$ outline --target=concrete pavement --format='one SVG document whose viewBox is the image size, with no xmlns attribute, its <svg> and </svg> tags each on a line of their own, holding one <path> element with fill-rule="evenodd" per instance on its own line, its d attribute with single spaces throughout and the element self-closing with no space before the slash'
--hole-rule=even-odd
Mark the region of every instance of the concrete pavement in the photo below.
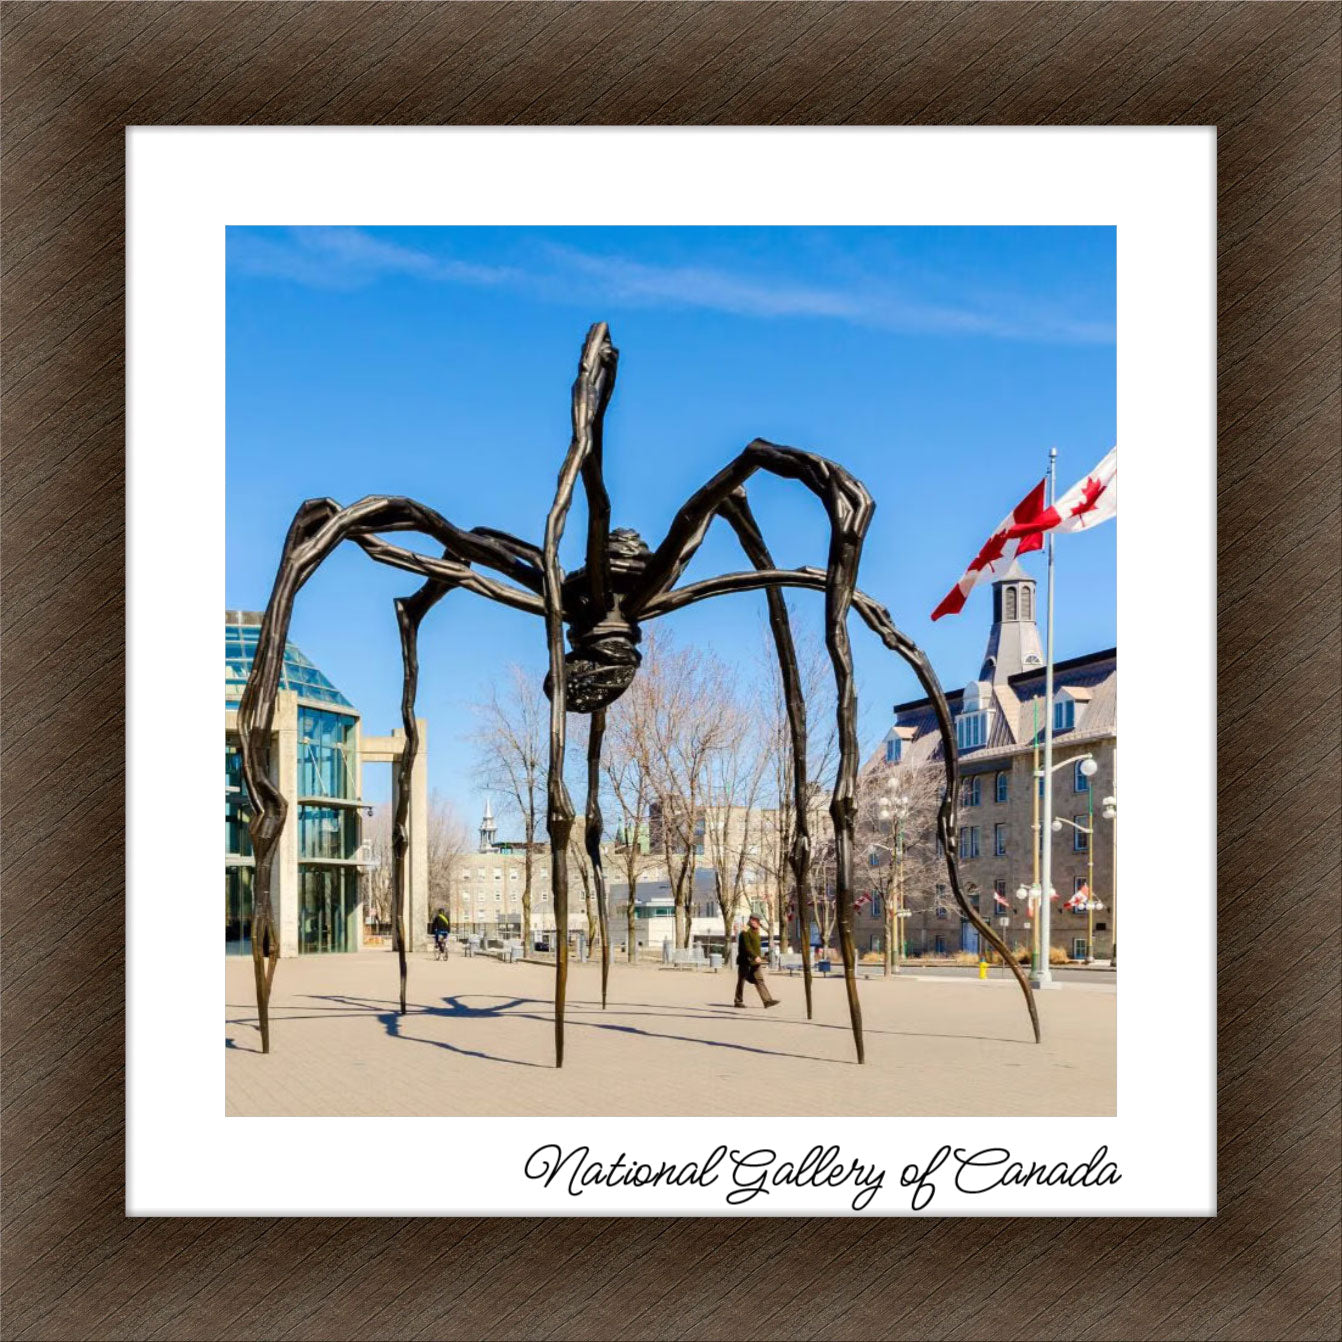
<svg viewBox="0 0 1342 1342">
<path fill-rule="evenodd" d="M 408 1015 L 396 1014 L 397 961 L 390 952 L 298 957 L 281 961 L 272 998 L 272 1053 L 260 1055 L 250 959 L 226 958 L 226 1113 L 240 1115 L 1106 1115 L 1114 1113 L 1116 997 L 1111 984 L 1068 983 L 1063 991 L 1038 995 L 1044 1043 L 1034 1045 L 1021 995 L 1013 980 L 910 975 L 861 982 L 868 1063 L 856 1065 L 841 975 L 815 981 L 815 1021 L 806 1021 L 800 977 L 771 976 L 782 1007 L 733 1009 L 734 975 L 614 964 L 608 1008 L 603 1012 L 596 964 L 570 966 L 565 1067 L 553 1065 L 552 968 L 530 963 L 506 965 L 485 956 L 436 962 L 428 955 L 411 956 Z"/>
</svg>

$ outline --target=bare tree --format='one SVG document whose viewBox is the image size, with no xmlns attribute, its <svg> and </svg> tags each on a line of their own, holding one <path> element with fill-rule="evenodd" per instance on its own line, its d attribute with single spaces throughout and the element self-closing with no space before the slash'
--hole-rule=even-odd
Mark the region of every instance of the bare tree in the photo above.
<svg viewBox="0 0 1342 1342">
<path fill-rule="evenodd" d="M 538 829 L 545 816 L 545 793 L 548 758 L 548 707 L 539 678 L 513 663 L 508 669 L 507 687 L 501 695 L 497 684 L 492 686 L 488 698 L 473 707 L 477 724 L 472 736 L 477 752 L 476 775 L 482 786 L 498 792 L 505 800 L 505 808 L 519 817 L 524 832 L 524 880 L 522 898 L 522 945 L 532 946 L 532 900 L 534 859 Z M 567 935 L 567 929 L 557 929 L 559 935 Z"/>
<path fill-rule="evenodd" d="M 427 851 L 428 879 L 428 904 L 431 912 L 441 907 L 446 911 L 452 928 L 460 925 L 460 858 L 470 847 L 469 831 L 465 822 L 450 802 L 435 791 L 430 800 L 428 814 Z"/>
<path fill-rule="evenodd" d="M 691 647 L 677 647 L 664 637 L 659 643 L 656 662 L 643 670 L 648 679 L 653 710 L 650 716 L 651 736 L 649 758 L 654 794 L 651 810 L 653 841 L 663 854 L 672 891 L 678 947 L 688 948 L 691 940 L 695 870 L 706 843 L 706 806 L 710 790 L 709 769 L 711 760 L 731 734 L 732 703 L 731 682 L 724 665 L 716 658 Z"/>
<path fill-rule="evenodd" d="M 795 917 L 800 939 L 809 939 L 802 909 L 797 906 L 794 876 L 790 858 L 797 833 L 796 803 L 790 731 L 786 700 L 771 635 L 764 629 L 761 638 L 761 675 L 768 687 L 764 702 L 764 747 L 768 761 L 765 802 L 769 808 L 761 840 L 761 857 L 770 882 L 782 949 L 787 950 L 790 920 Z M 798 629 L 795 636 L 800 686 L 810 710 L 807 722 L 806 776 L 808 788 L 807 828 L 814 858 L 822 858 L 830 848 L 828 798 L 838 760 L 838 749 L 832 668 L 823 642 L 808 630 Z M 831 890 L 812 868 L 808 882 L 808 895 Z M 827 926 L 816 908 L 817 922 L 823 932 Z"/>
<path fill-rule="evenodd" d="M 859 779 L 857 824 L 855 841 L 858 855 L 865 855 L 874 890 L 882 897 L 884 924 L 884 971 L 887 976 L 893 971 L 896 945 L 902 942 L 902 929 L 898 926 L 900 910 L 925 907 L 936 900 L 944 864 L 938 850 L 936 821 L 945 771 L 934 763 L 889 763 L 879 761 L 868 766 Z"/>
<path fill-rule="evenodd" d="M 606 790 L 614 804 L 615 834 L 613 858 L 627 891 L 626 919 L 627 959 L 631 964 L 637 961 L 636 896 L 640 880 L 651 864 L 648 849 L 655 788 L 652 762 L 653 716 L 656 698 L 645 671 L 610 709 L 603 765 Z M 651 635 L 645 646 L 645 663 L 655 667 L 657 642 Z"/>
<path fill-rule="evenodd" d="M 426 840 L 428 879 L 427 901 L 430 911 L 440 907 L 445 909 L 454 928 L 460 923 L 459 858 L 469 847 L 467 828 L 450 802 L 435 791 L 429 802 Z M 392 830 L 393 810 L 388 802 L 376 806 L 363 826 L 363 840 L 369 859 L 360 874 L 366 918 L 384 928 L 392 922 L 392 873 L 393 869 Z"/>
<path fill-rule="evenodd" d="M 704 808 L 705 847 L 713 870 L 715 890 L 724 930 L 724 950 L 729 951 L 734 923 L 760 873 L 768 868 L 762 855 L 767 820 L 760 803 L 771 763 L 767 736 L 750 704 L 734 693 L 723 707 L 720 741 L 707 760 L 708 803 Z M 772 941 L 774 933 L 774 900 L 765 899 L 760 916 Z"/>
<path fill-rule="evenodd" d="M 385 929 L 392 921 L 392 852 L 391 837 L 392 815 L 390 804 L 383 803 L 374 807 L 371 815 L 364 822 L 362 829 L 363 842 L 368 851 L 369 861 L 360 871 L 360 881 L 366 919 Z"/>
</svg>

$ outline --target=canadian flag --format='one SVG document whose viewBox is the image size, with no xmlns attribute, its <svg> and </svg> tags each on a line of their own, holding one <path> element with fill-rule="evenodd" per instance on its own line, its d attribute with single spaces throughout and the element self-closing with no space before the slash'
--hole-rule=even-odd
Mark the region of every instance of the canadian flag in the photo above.
<svg viewBox="0 0 1342 1342">
<path fill-rule="evenodd" d="M 1008 530 L 1008 539 L 1020 539 L 1024 549 L 1024 541 L 1033 538 L 1037 539 L 1047 532 L 1068 533 L 1087 529 L 1114 518 L 1117 511 L 1117 450 L 1116 445 L 1091 472 L 1047 508 L 1041 507 L 1036 516 L 1017 520 Z"/>
<path fill-rule="evenodd" d="M 1117 449 L 1115 445 L 1095 469 L 1049 506 L 1045 502 L 1045 480 L 1041 481 L 997 527 L 954 587 L 932 613 L 934 622 L 943 615 L 960 613 L 970 591 L 982 581 L 989 580 L 1008 567 L 1014 556 L 1042 548 L 1044 534 L 1048 532 L 1066 533 L 1088 529 L 1117 516 Z"/>
<path fill-rule="evenodd" d="M 1006 909 L 1010 907 L 1009 901 L 1004 895 L 994 892 L 994 905 Z"/>
<path fill-rule="evenodd" d="M 933 622 L 946 614 L 958 614 L 964 606 L 969 593 L 980 583 L 1007 569 L 1016 555 L 1041 549 L 1043 545 L 1042 535 L 1038 529 L 1015 535 L 1016 529 L 1039 519 L 1045 510 L 1045 480 L 1041 479 L 1023 500 L 1000 522 L 957 583 L 932 613 Z"/>
</svg>

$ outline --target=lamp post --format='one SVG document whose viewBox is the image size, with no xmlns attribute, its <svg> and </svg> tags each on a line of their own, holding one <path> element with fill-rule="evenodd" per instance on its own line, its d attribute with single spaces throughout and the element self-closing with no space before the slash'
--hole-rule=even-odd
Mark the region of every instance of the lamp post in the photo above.
<svg viewBox="0 0 1342 1342">
<path fill-rule="evenodd" d="M 1116 971 L 1117 961 L 1116 917 L 1117 867 L 1117 852 L 1116 829 L 1117 808 L 1116 797 L 1111 794 L 1102 799 L 1102 817 L 1111 822 L 1111 873 L 1110 896 L 1111 965 Z"/>
<path fill-rule="evenodd" d="M 1030 938 L 1032 974 L 1036 973 L 1039 962 L 1040 930 L 1042 926 L 1042 920 L 1040 914 L 1040 904 L 1041 884 L 1036 880 L 1028 886 L 1022 884 L 1017 888 L 1016 897 L 1018 903 L 1024 903 L 1033 920 L 1033 927 Z M 1027 921 L 1027 929 L 1031 925 Z"/>
<path fill-rule="evenodd" d="M 1087 964 L 1094 960 L 1094 912 L 1104 910 L 1104 904 L 1094 896 L 1094 805 L 1093 791 L 1088 794 L 1088 824 L 1084 826 L 1063 817 L 1055 817 L 1051 829 L 1057 834 L 1065 825 L 1087 836 L 1087 898 L 1075 907 L 1086 910 L 1088 917 Z M 1110 795 L 1101 800 L 1101 816 L 1116 824 L 1117 809 L 1115 796 Z M 1116 918 L 1113 911 L 1114 895 L 1111 889 L 1111 963 L 1116 969 Z M 1094 768 L 1087 772 L 1083 763 L 1082 770 L 1088 778 L 1094 775 Z M 1116 857 L 1113 872 L 1113 884 L 1116 889 Z"/>
<path fill-rule="evenodd" d="M 1038 918 L 1040 950 L 1038 966 L 1032 965 L 1031 984 L 1036 990 L 1056 987 L 1050 970 L 1051 928 L 1052 844 L 1045 834 L 1043 870 Z M 1036 779 L 1043 779 L 1045 788 L 1045 816 L 1052 815 L 1052 774 L 1059 769 L 1070 766 L 1079 766 L 1082 775 L 1089 779 L 1097 772 L 1098 766 L 1092 754 L 1088 753 L 1054 763 L 1052 759 L 1051 718 L 1045 727 L 1050 733 L 1046 741 L 1045 764 L 1033 772 Z M 1059 832 L 1062 824 L 1055 818 L 1052 824 L 1053 832 Z"/>
</svg>

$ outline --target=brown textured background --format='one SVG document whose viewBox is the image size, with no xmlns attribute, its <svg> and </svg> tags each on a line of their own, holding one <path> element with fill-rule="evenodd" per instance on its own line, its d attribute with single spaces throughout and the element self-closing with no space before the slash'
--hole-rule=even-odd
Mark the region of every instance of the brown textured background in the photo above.
<svg viewBox="0 0 1342 1342">
<path fill-rule="evenodd" d="M 1335 1338 L 1339 1335 L 1339 10 L 1338 4 L 510 4 L 4 4 L 3 37 L 3 346 L 3 1057 L 3 1334 L 9 1338 Z M 123 126 L 156 123 L 1188 123 L 1219 127 L 1219 1218 L 1098 1220 L 126 1220 L 123 1216 Z"/>
</svg>

